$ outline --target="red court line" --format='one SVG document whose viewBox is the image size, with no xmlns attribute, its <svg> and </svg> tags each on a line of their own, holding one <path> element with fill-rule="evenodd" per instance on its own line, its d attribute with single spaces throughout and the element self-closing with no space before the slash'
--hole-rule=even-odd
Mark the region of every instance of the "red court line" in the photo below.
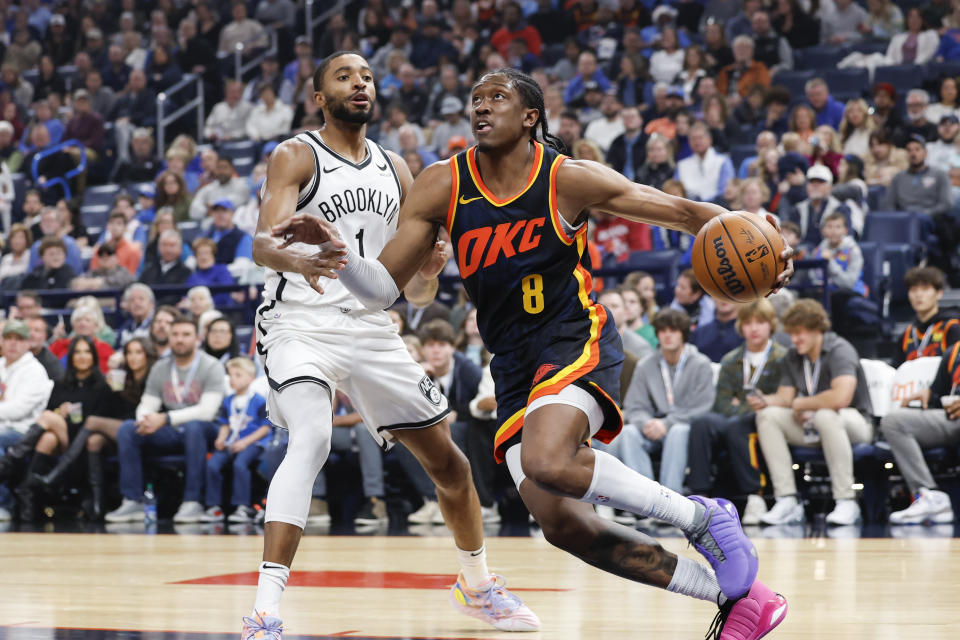
<svg viewBox="0 0 960 640">
<path fill-rule="evenodd" d="M 451 576 L 447 574 L 431 574 L 400 572 L 323 571 L 298 571 L 291 574 L 288 586 L 339 588 L 397 589 L 423 589 L 430 590 L 450 588 L 453 584 Z M 216 575 L 174 582 L 173 584 L 221 585 L 253 586 L 258 584 L 259 572 L 247 572 Z M 511 588 L 511 591 L 565 592 L 571 589 L 547 588 Z"/>
</svg>

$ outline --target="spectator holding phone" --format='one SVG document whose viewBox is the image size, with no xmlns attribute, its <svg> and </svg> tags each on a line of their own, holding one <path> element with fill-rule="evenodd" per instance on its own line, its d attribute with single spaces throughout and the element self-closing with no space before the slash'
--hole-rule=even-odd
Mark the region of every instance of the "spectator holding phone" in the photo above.
<svg viewBox="0 0 960 640">
<path fill-rule="evenodd" d="M 728 454 L 730 470 L 740 495 L 747 495 L 747 503 L 741 519 L 743 524 L 757 525 L 767 508 L 760 494 L 761 488 L 755 414 L 767 406 L 766 396 L 775 393 L 780 383 L 782 362 L 787 350 L 771 338 L 778 327 L 774 306 L 765 298 L 738 307 L 736 315 L 736 330 L 744 338 L 744 344 L 727 353 L 722 359 L 713 410 L 691 420 L 688 460 L 689 469 L 688 486 L 692 493 L 713 496 L 714 479 L 712 475 L 713 452 L 722 447 Z"/>
</svg>

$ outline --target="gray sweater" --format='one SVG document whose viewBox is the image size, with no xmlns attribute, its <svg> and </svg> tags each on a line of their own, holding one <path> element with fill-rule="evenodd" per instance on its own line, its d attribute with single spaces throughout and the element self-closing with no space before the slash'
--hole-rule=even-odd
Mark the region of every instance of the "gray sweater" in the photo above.
<svg viewBox="0 0 960 640">
<path fill-rule="evenodd" d="M 952 203 L 950 178 L 946 172 L 926 165 L 921 171 L 913 172 L 908 169 L 897 174 L 893 179 L 887 190 L 883 205 L 885 209 L 901 211 L 918 211 L 929 215 L 944 214 L 950 209 Z"/>
<path fill-rule="evenodd" d="M 713 380 L 711 361 L 694 346 L 688 343 L 684 348 L 686 358 L 683 368 L 673 382 L 675 405 L 671 410 L 668 403 L 660 365 L 661 355 L 659 349 L 638 364 L 624 398 L 625 421 L 639 427 L 655 417 L 661 417 L 668 428 L 677 423 L 688 423 L 695 417 L 710 411 L 714 402 L 716 390 Z"/>
</svg>

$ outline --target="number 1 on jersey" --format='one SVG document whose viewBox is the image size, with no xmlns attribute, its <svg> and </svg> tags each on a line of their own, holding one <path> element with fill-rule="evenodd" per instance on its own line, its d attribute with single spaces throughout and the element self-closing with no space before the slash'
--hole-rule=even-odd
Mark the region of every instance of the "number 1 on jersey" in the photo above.
<svg viewBox="0 0 960 640">
<path fill-rule="evenodd" d="M 355 237 L 358 241 L 359 249 L 359 254 L 361 258 L 366 257 L 364 256 L 363 241 L 364 230 L 362 227 L 358 232 Z"/>
<path fill-rule="evenodd" d="M 521 282 L 521 287 L 523 294 L 523 307 L 526 312 L 532 314 L 537 314 L 543 311 L 545 307 L 543 292 L 543 280 L 541 274 L 531 274 L 523 278 Z"/>
</svg>

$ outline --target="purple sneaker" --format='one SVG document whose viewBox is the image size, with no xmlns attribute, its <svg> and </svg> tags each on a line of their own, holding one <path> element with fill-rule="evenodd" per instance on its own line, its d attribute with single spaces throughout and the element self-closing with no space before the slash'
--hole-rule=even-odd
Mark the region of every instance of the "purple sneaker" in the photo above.
<svg viewBox="0 0 960 640">
<path fill-rule="evenodd" d="M 737 599 L 748 592 L 756 579 L 758 568 L 758 557 L 754 546 L 742 531 L 740 522 L 736 509 L 727 499 L 712 499 L 700 496 L 690 496 L 690 499 L 701 504 L 706 510 L 704 523 L 700 529 L 687 534 L 688 540 L 708 561 L 714 570 L 721 590 L 728 599 Z"/>
</svg>

